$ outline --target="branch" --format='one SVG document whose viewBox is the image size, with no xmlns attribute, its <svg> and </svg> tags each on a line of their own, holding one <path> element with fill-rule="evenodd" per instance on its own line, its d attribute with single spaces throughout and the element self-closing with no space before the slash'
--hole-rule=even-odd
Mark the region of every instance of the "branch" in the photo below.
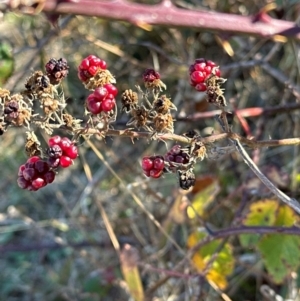
<svg viewBox="0 0 300 301">
<path fill-rule="evenodd" d="M 238 227 L 234 227 L 226 229 L 216 230 L 218 231 L 212 231 L 211 235 L 215 238 L 213 239 L 220 238 L 224 238 L 232 235 L 249 234 L 276 234 L 295 235 L 300 236 L 300 228 L 295 226 L 291 227 L 287 227 L 265 226 L 240 226 Z"/>
<path fill-rule="evenodd" d="M 99 17 L 112 19 L 126 21 L 138 26 L 160 25 L 203 29 L 218 32 L 223 32 L 241 34 L 254 35 L 266 38 L 273 38 L 279 36 L 291 37 L 296 39 L 300 39 L 300 28 L 293 22 L 270 18 L 263 10 L 254 16 L 245 16 L 208 11 L 191 10 L 175 7 L 171 1 L 162 1 L 160 4 L 152 5 L 141 4 L 128 2 L 124 0 L 104 1 L 85 0 L 71 1 L 48 0 L 31 7 L 25 6 L 26 1 L 2 0 L 0 10 L 13 9 L 18 9 L 26 13 L 30 12 L 35 13 L 41 11 L 48 13 L 82 15 Z"/>
<path fill-rule="evenodd" d="M 289 227 L 264 226 L 245 226 L 243 225 L 241 226 L 224 229 L 212 231 L 205 238 L 200 241 L 189 251 L 188 258 L 190 258 L 200 248 L 214 240 L 228 237 L 233 235 L 250 234 L 261 234 L 259 235 L 268 234 L 276 234 L 291 235 L 295 235 L 300 236 L 300 228 L 295 226 Z"/>
<path fill-rule="evenodd" d="M 298 103 L 292 103 L 290 104 L 281 105 L 270 107 L 251 107 L 247 108 L 237 109 L 232 112 L 232 114 L 238 114 L 242 117 L 246 118 L 253 117 L 266 116 L 270 116 L 278 114 L 287 113 L 300 109 L 300 104 Z M 217 115 L 220 115 L 222 111 L 220 110 L 212 110 L 214 111 L 202 112 L 198 112 L 190 115 L 186 118 L 176 118 L 176 121 L 195 121 L 201 119 L 211 118 Z"/>
<path fill-rule="evenodd" d="M 233 142 L 235 145 L 237 150 L 240 154 L 244 160 L 245 162 L 256 175 L 270 191 L 271 191 L 281 200 L 296 211 L 299 215 L 300 213 L 300 203 L 295 199 L 291 198 L 284 193 L 280 190 L 262 173 L 249 156 L 240 143 L 238 139 L 234 139 Z"/>
<path fill-rule="evenodd" d="M 153 132 L 142 132 L 130 130 L 131 129 L 119 130 L 110 129 L 103 131 L 95 128 L 91 128 L 85 129 L 84 128 L 76 130 L 76 135 L 91 135 L 114 136 L 127 137 L 132 139 L 148 139 L 166 141 L 174 141 L 179 142 L 185 144 L 191 144 L 192 139 L 184 136 L 170 133 L 161 133 L 154 135 Z M 253 149 L 267 147 L 276 147 L 281 146 L 300 145 L 300 138 L 292 138 L 276 140 L 264 140 L 258 141 L 245 138 L 235 133 L 223 133 L 219 134 L 215 134 L 207 137 L 201 137 L 197 140 L 206 145 L 229 138 L 229 139 L 238 140 L 242 143 Z"/>
</svg>

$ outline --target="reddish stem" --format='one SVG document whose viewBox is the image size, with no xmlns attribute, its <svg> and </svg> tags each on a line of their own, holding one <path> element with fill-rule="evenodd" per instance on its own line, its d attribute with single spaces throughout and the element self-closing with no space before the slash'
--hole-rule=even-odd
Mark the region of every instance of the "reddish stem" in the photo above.
<svg viewBox="0 0 300 301">
<path fill-rule="evenodd" d="M 148 24 L 155 25 L 161 25 L 204 29 L 219 32 L 226 32 L 251 35 L 255 35 L 268 38 L 278 35 L 300 39 L 300 28 L 293 22 L 275 19 L 270 17 L 262 19 L 255 16 L 244 16 L 211 11 L 191 10 L 175 7 L 170 0 L 163 1 L 159 4 L 151 5 L 133 3 L 122 0 L 106 1 L 83 0 L 73 1 L 69 1 L 47 0 L 39 5 L 37 9 L 49 13 L 82 15 L 99 17 L 127 21 L 136 25 L 144 25 Z M 8 8 L 12 8 L 16 1 L 10 0 L 4 0 L 2 4 Z"/>
</svg>

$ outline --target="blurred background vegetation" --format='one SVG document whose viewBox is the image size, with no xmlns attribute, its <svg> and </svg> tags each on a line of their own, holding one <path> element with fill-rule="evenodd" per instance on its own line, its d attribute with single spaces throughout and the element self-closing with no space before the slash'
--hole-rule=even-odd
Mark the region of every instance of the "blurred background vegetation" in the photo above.
<svg viewBox="0 0 300 301">
<path fill-rule="evenodd" d="M 25 162 L 25 129 L 11 128 L 0 139 L 0 193 L 0 300 L 13 301 L 41 300 L 57 301 L 68 300 L 131 300 L 121 272 L 119 258 L 111 243 L 97 202 L 101 202 L 120 244 L 129 243 L 138 249 L 141 264 L 140 268 L 143 286 L 148 300 L 266 300 L 260 287 L 266 285 L 282 296 L 287 296 L 291 286 L 297 287 L 295 272 L 280 283 L 275 283 L 263 266 L 260 256 L 254 248 L 244 248 L 234 236 L 230 240 L 235 261 L 234 269 L 228 277 L 224 295 L 216 288 L 201 278 L 170 277 L 161 283 L 157 282 L 165 276 L 160 270 L 170 270 L 184 258 L 172 243 L 164 241 L 164 237 L 128 192 L 134 192 L 147 209 L 185 251 L 189 235 L 200 225 L 185 216 L 180 206 L 175 210 L 174 203 L 192 202 L 205 185 L 213 185 L 213 191 L 201 200 L 205 209 L 200 215 L 215 228 L 229 227 L 238 211 L 241 217 L 252 202 L 272 196 L 260 184 L 237 155 L 226 156 L 218 161 L 204 161 L 196 167 L 197 183 L 194 191 L 188 194 L 179 191 L 178 181 L 174 175 L 166 175 L 160 180 L 147 179 L 143 176 L 140 164 L 141 156 L 166 153 L 166 144 L 157 141 L 135 140 L 133 144 L 129 138 L 92 137 L 91 141 L 103 155 L 105 160 L 124 182 L 126 190 L 85 142 L 80 145 L 80 156 L 72 167 L 60 172 L 54 183 L 34 193 L 19 189 L 16 182 L 18 167 Z M 156 68 L 167 87 L 166 93 L 177 106 L 175 133 L 181 134 L 191 129 L 198 129 L 203 136 L 223 131 L 214 118 L 185 119 L 192 114 L 214 110 L 205 102 L 205 95 L 192 89 L 189 84 L 188 67 L 196 58 L 203 57 L 214 61 L 220 66 L 223 76 L 227 78 L 225 95 L 231 110 L 252 107 L 273 107 L 299 103 L 292 92 L 271 70 L 299 85 L 299 41 L 288 40 L 283 43 L 258 37 L 242 36 L 227 36 L 195 29 L 154 26 L 143 28 L 127 23 L 82 16 L 61 16 L 58 27 L 53 27 L 45 14 L 30 16 L 8 12 L 1 16 L 0 32 L 2 79 L 2 87 L 16 93 L 23 89 L 25 80 L 35 70 L 43 70 L 45 63 L 51 58 L 66 58 L 70 67 L 69 75 L 62 85 L 70 114 L 82 119 L 85 99 L 89 93 L 77 78 L 77 67 L 83 58 L 93 53 L 106 61 L 109 69 L 116 78 L 119 92 L 142 84 L 141 75 L 146 68 Z M 288 194 L 299 198 L 299 146 L 250 151 L 251 156 L 267 175 Z M 260 140 L 290 138 L 300 136 L 299 111 L 284 111 L 271 115 L 247 118 L 251 136 Z M 252 16 L 271 1 L 253 1 L 226 0 L 194 1 L 178 1 L 177 5 L 192 9 L 201 9 Z M 269 13 L 275 18 L 296 21 L 300 7 L 298 1 L 276 1 L 279 8 Z M 119 111 L 115 129 L 124 129 L 129 116 Z M 233 131 L 246 136 L 238 118 L 230 118 Z M 195 273 L 191 264 L 187 262 L 180 271 Z M 259 61 L 268 56 L 269 69 L 261 67 Z M 36 132 L 45 145 L 48 138 L 43 132 Z M 153 267 L 146 269 L 146 263 Z"/>
</svg>

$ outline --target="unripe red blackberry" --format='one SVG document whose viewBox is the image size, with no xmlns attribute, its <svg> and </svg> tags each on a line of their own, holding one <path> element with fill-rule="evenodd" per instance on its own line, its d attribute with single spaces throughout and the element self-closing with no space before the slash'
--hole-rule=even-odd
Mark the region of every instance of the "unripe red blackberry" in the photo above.
<svg viewBox="0 0 300 301">
<path fill-rule="evenodd" d="M 86 101 L 86 107 L 88 111 L 94 115 L 100 114 L 102 112 L 108 112 L 114 109 L 116 104 L 115 98 L 114 97 L 117 93 L 117 89 L 111 84 L 107 84 L 104 86 L 96 88 L 94 92 L 88 96 L 87 100 Z M 111 93 L 108 92 L 113 92 Z"/>
<path fill-rule="evenodd" d="M 60 159 L 60 166 L 64 168 L 69 167 L 72 163 L 73 162 L 71 158 L 67 156 L 61 156 Z"/>
<path fill-rule="evenodd" d="M 82 61 L 78 68 L 78 76 L 81 81 L 86 82 L 87 80 L 95 75 L 99 69 L 106 70 L 107 66 L 106 62 L 103 60 L 102 60 L 94 55 L 89 55 L 89 56 L 82 60 Z"/>
<path fill-rule="evenodd" d="M 108 93 L 114 95 L 112 96 L 116 97 L 118 93 L 118 89 L 112 84 L 110 82 L 109 84 L 105 84 L 103 87 L 107 89 Z"/>
<path fill-rule="evenodd" d="M 144 172 L 144 173 L 147 177 L 158 178 L 163 174 L 163 171 L 165 166 L 164 162 L 164 158 L 161 156 L 147 156 L 142 159 L 142 168 Z"/>
<path fill-rule="evenodd" d="M 201 59 L 196 59 L 194 63 L 190 66 L 189 70 L 190 78 L 190 82 L 191 86 L 194 86 L 197 91 L 206 91 L 206 86 L 205 82 L 208 77 L 212 74 L 214 74 L 219 77 L 220 77 L 220 72 L 219 68 L 213 61 L 209 60 L 205 60 L 204 58 L 199 58 Z"/>
</svg>

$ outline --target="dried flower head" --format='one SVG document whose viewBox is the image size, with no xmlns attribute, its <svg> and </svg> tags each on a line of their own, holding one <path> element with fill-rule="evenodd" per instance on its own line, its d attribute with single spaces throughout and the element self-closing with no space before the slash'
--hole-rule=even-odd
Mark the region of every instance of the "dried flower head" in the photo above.
<svg viewBox="0 0 300 301">
<path fill-rule="evenodd" d="M 170 113 L 165 114 L 159 113 L 153 119 L 153 125 L 155 130 L 160 133 L 172 133 L 174 132 L 173 119 Z"/>
<path fill-rule="evenodd" d="M 50 78 L 49 80 L 48 76 L 44 75 L 42 71 L 37 71 L 28 78 L 25 84 L 25 88 L 29 91 L 27 92 L 35 93 L 37 94 L 41 92 L 46 93 L 51 93 L 52 91 L 50 85 L 51 87 Z"/>
<path fill-rule="evenodd" d="M 177 110 L 176 106 L 174 105 L 170 99 L 165 96 L 167 95 L 163 95 L 156 99 L 155 99 L 152 105 L 153 105 L 153 109 L 158 113 L 160 113 L 165 114 L 169 112 L 169 110 L 174 109 L 172 110 Z"/>
<path fill-rule="evenodd" d="M 130 89 L 128 89 L 124 91 L 121 96 L 122 107 L 121 110 L 126 112 L 126 113 L 130 112 L 131 109 L 136 107 L 136 106 L 138 102 L 138 94 Z"/>
<path fill-rule="evenodd" d="M 140 107 L 132 108 L 131 111 L 132 118 L 128 121 L 127 126 L 133 125 L 134 126 L 139 129 L 140 128 L 144 128 L 148 130 L 150 130 L 152 129 L 148 127 L 148 125 L 151 121 L 149 118 L 149 111 L 143 106 Z"/>
<path fill-rule="evenodd" d="M 29 128 L 31 116 L 31 111 L 27 109 L 22 109 L 18 111 L 20 112 L 19 113 L 17 117 L 13 119 L 11 119 L 11 123 L 17 126 L 22 126 L 24 125 L 28 127 Z"/>
</svg>

